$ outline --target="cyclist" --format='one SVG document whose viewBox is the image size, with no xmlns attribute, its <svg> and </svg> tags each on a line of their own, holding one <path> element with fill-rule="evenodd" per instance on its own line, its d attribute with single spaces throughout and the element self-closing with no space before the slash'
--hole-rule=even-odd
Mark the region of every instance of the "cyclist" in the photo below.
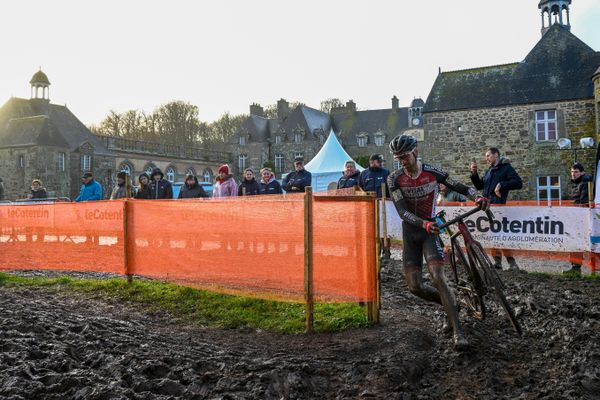
<svg viewBox="0 0 600 400">
<path fill-rule="evenodd" d="M 409 135 L 398 135 L 390 143 L 389 148 L 402 166 L 388 177 L 388 187 L 395 206 L 403 222 L 403 260 L 405 276 L 410 292 L 424 299 L 441 304 L 444 308 L 453 331 L 454 348 L 460 351 L 470 346 L 460 326 L 455 299 L 447 284 L 444 273 L 444 253 L 438 236 L 440 227 L 434 222 L 437 193 L 440 183 L 474 201 L 483 209 L 487 209 L 489 203 L 487 199 L 476 195 L 476 190 L 449 178 L 448 174 L 437 168 L 421 162 L 418 158 L 417 139 Z M 434 288 L 422 282 L 422 263 L 424 255 Z"/>
</svg>

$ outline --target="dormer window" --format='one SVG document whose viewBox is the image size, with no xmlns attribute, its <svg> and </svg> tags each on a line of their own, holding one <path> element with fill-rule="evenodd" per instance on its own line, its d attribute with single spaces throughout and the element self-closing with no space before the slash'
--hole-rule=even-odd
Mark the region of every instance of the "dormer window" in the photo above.
<svg viewBox="0 0 600 400">
<path fill-rule="evenodd" d="M 239 145 L 243 146 L 246 145 L 246 137 L 244 136 L 240 136 L 239 139 Z"/>
<path fill-rule="evenodd" d="M 275 144 L 281 144 L 282 142 L 282 136 L 278 135 L 276 135 L 275 138 Z"/>
<path fill-rule="evenodd" d="M 301 144 L 303 141 L 303 137 L 302 133 L 295 133 L 294 136 L 294 142 L 297 144 Z"/>
<path fill-rule="evenodd" d="M 357 137 L 357 141 L 358 147 L 366 147 L 368 142 L 368 137 L 364 134 Z"/>
<path fill-rule="evenodd" d="M 376 134 L 374 138 L 376 147 L 377 146 L 384 146 L 385 142 L 385 136 L 382 134 Z"/>
</svg>

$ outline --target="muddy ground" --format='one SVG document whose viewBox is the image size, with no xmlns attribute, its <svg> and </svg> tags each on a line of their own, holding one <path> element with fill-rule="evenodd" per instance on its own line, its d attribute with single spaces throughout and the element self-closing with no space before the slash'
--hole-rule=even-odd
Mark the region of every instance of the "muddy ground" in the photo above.
<svg viewBox="0 0 600 400">
<path fill-rule="evenodd" d="M 382 323 L 372 328 L 330 334 L 286 335 L 261 331 L 205 329 L 183 323 L 168 315 L 148 312 L 135 305 L 118 303 L 73 293 L 56 294 L 42 289 L 0 287 L 0 399 L 247 399 L 341 399 L 368 398 L 401 399 L 600 399 L 600 281 L 569 281 L 503 271 L 509 299 L 516 309 L 525 332 L 522 337 L 517 337 L 496 308 L 483 323 L 462 315 L 465 329 L 473 344 L 472 351 L 457 353 L 451 349 L 450 336 L 442 332 L 443 315 L 439 306 L 425 303 L 408 293 L 398 261 L 393 261 L 382 273 Z"/>
</svg>

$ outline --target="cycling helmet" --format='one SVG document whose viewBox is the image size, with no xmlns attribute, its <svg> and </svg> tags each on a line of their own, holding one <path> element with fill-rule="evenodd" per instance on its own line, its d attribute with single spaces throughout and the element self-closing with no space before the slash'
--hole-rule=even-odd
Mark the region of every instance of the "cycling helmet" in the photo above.
<svg viewBox="0 0 600 400">
<path fill-rule="evenodd" d="M 389 145 L 391 152 L 395 154 L 407 153 L 413 150 L 417 147 L 417 140 L 413 135 L 402 134 L 404 135 L 399 135 L 392 139 Z"/>
</svg>

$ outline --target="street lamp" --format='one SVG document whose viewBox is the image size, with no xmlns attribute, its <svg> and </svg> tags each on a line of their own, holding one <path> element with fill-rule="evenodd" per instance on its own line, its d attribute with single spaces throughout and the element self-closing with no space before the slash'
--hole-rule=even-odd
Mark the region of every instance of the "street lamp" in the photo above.
<svg viewBox="0 0 600 400">
<path fill-rule="evenodd" d="M 575 163 L 577 160 L 577 151 L 589 150 L 594 148 L 595 142 L 593 137 L 584 137 L 579 140 L 580 147 L 578 148 L 572 147 L 572 143 L 570 139 L 566 138 L 560 138 L 557 142 L 558 146 L 558 150 L 569 150 L 573 152 L 573 158 Z"/>
</svg>

